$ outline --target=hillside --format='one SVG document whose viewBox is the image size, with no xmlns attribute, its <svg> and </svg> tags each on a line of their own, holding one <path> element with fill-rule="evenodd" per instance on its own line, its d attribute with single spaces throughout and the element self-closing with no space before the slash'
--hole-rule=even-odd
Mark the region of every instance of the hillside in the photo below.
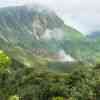
<svg viewBox="0 0 100 100">
<path fill-rule="evenodd" d="M 14 58 L 18 60 L 23 62 L 26 59 L 31 58 L 31 60 L 35 58 L 33 57 L 38 57 L 38 56 L 49 60 L 51 61 L 55 60 L 53 61 L 70 62 L 74 60 L 74 58 L 70 56 L 72 55 L 66 53 L 64 49 L 62 48 L 62 44 L 64 40 L 72 40 L 70 41 L 76 40 L 74 41 L 79 40 L 82 38 L 82 34 L 76 30 L 68 26 L 64 25 L 64 22 L 52 11 L 47 8 L 41 6 L 33 5 L 32 7 L 26 6 L 21 6 L 2 8 L 0 10 L 0 48 L 4 50 Z M 6 46 L 3 45 L 5 44 Z M 64 53 L 61 53 L 62 52 Z"/>
</svg>

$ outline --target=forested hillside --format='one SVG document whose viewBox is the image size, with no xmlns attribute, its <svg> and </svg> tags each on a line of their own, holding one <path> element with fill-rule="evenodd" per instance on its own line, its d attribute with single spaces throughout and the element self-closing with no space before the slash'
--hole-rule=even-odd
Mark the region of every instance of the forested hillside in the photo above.
<svg viewBox="0 0 100 100">
<path fill-rule="evenodd" d="M 99 62 L 98 64 L 94 66 L 84 65 L 77 65 L 77 68 L 71 72 L 69 73 L 57 73 L 51 72 L 44 70 L 44 71 L 40 69 L 35 69 L 32 67 L 28 67 L 12 59 L 8 56 L 4 52 L 0 50 L 0 100 L 99 100 L 100 98 L 100 90 L 99 92 L 100 84 L 100 66 Z M 39 66 L 40 66 L 41 69 L 41 65 L 36 65 Z"/>
</svg>

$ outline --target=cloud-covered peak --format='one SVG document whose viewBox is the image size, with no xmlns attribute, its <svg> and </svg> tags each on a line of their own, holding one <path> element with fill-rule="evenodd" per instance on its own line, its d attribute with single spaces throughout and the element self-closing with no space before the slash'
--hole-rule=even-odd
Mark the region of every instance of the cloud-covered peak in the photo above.
<svg viewBox="0 0 100 100">
<path fill-rule="evenodd" d="M 33 4 L 38 3 L 36 4 L 44 5 L 54 10 L 65 22 L 67 24 L 73 27 L 78 29 L 80 31 L 86 34 L 90 33 L 95 30 L 98 30 L 100 27 L 99 19 L 100 17 L 100 1 L 98 0 L 1 0 L 0 2 L 0 6 L 18 5 L 25 4 Z"/>
</svg>

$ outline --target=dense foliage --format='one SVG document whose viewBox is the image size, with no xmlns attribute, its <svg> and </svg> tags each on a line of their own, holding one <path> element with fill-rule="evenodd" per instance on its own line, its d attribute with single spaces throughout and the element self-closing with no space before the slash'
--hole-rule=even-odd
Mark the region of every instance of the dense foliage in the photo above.
<svg viewBox="0 0 100 100">
<path fill-rule="evenodd" d="M 34 69 L 33 67 L 28 67 L 21 64 L 16 61 L 9 58 L 4 52 L 0 51 L 0 100 L 99 100 L 100 98 L 100 65 L 98 64 L 97 63 L 96 67 L 90 66 L 89 65 L 85 66 L 81 65 L 82 66 L 76 65 L 78 66 L 76 69 L 69 73 L 57 73 L 46 71 Z"/>
</svg>

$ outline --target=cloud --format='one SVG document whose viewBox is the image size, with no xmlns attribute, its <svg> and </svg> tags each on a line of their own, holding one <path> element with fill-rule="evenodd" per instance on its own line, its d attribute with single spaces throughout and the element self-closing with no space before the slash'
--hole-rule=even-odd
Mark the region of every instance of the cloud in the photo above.
<svg viewBox="0 0 100 100">
<path fill-rule="evenodd" d="M 100 26 L 100 21 L 99 23 L 100 15 L 100 1 L 98 0 L 0 0 L 0 5 L 6 5 L 13 4 L 11 5 L 18 4 L 27 4 L 36 3 L 41 4 L 47 6 L 52 9 L 56 11 L 55 12 L 65 21 L 65 23 L 71 26 L 76 28 L 84 33 L 90 33 L 90 32 L 95 30 L 99 30 Z"/>
</svg>

